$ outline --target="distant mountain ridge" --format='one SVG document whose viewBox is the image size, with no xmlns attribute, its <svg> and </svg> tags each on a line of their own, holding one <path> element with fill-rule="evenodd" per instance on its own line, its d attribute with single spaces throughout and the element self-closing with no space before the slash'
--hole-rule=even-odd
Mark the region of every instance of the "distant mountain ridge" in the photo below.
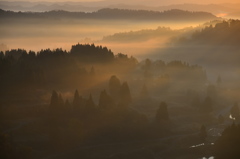
<svg viewBox="0 0 240 159">
<path fill-rule="evenodd" d="M 106 8 L 105 9 L 101 9 L 96 12 L 87 13 L 85 12 L 72 12 L 64 11 L 60 10 L 60 11 L 38 12 L 17 12 L 0 10 L 0 17 L 3 18 L 42 18 L 40 19 L 49 18 L 67 18 L 88 19 L 109 19 L 114 20 L 118 19 L 131 20 L 149 20 L 176 21 L 206 21 L 218 19 L 220 19 L 210 13 L 204 12 L 194 12 L 186 11 L 175 9 L 170 10 L 161 12 L 154 11 L 140 10 L 117 9 L 112 9 Z"/>
<path fill-rule="evenodd" d="M 87 2 L 34 2 L 29 2 L 25 1 L 17 2 L 4 1 L 0 1 L 0 8 L 4 10 L 16 11 L 20 11 L 25 12 L 25 11 L 36 12 L 42 12 L 54 10 L 63 10 L 73 12 L 94 12 L 100 10 L 98 9 L 107 8 L 112 8 L 138 10 L 143 10 L 162 11 L 174 9 L 177 9 L 191 11 L 200 11 L 209 12 L 215 15 L 220 16 L 224 16 L 224 14 L 230 14 L 236 12 L 238 12 L 240 8 L 240 3 L 238 4 L 195 4 L 187 3 L 173 4 L 169 5 L 162 3 L 159 5 L 153 6 L 151 2 L 150 1 L 148 5 L 141 4 L 125 3 L 118 1 L 109 1 Z"/>
</svg>

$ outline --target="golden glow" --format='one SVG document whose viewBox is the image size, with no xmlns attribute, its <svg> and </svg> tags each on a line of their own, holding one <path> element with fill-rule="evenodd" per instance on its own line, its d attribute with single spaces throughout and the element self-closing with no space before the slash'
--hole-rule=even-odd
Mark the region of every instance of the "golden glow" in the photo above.
<svg viewBox="0 0 240 159">
<path fill-rule="evenodd" d="M 228 15 L 227 13 L 220 13 L 215 16 L 219 17 L 224 17 Z"/>
</svg>

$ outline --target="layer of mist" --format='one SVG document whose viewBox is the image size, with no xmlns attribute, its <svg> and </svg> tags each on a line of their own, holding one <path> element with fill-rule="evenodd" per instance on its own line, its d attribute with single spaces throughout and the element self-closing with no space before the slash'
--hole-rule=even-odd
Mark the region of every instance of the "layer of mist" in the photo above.
<svg viewBox="0 0 240 159">
<path fill-rule="evenodd" d="M 219 19 L 209 13 L 197 12 L 191 12 L 176 10 L 161 12 L 145 11 L 108 9 L 104 9 L 93 13 L 75 12 L 55 11 L 40 13 L 19 13 L 1 10 L 1 24 L 0 30 L 2 34 L 0 36 L 0 43 L 7 45 L 9 49 L 19 48 L 23 48 L 36 51 L 45 48 L 49 48 L 53 49 L 61 47 L 61 48 L 69 50 L 72 44 L 77 42 L 90 43 L 101 40 L 103 36 L 110 35 L 119 32 L 126 32 L 144 29 L 155 29 L 160 26 L 172 27 L 172 29 L 183 28 L 190 25 L 195 26 L 209 20 Z M 153 13 L 155 17 L 151 21 L 149 18 Z M 138 14 L 146 14 L 144 17 L 140 16 L 134 17 Z M 176 25 L 176 18 L 179 23 Z M 118 14 L 123 14 L 122 16 L 118 16 Z M 177 13 L 178 17 L 174 18 Z M 130 13 L 132 17 L 129 17 Z M 179 17 L 180 14 L 182 18 Z"/>
<path fill-rule="evenodd" d="M 17 12 L 0 10 L 0 149 L 0 158 L 18 158 L 31 159 L 48 158 L 121 159 L 139 159 L 212 158 L 223 159 L 230 158 L 234 159 L 240 157 L 239 151 L 240 113 L 239 106 L 240 82 L 240 45 L 240 21 L 236 19 L 224 20 L 210 13 L 185 11 L 175 9 L 161 12 L 146 10 L 131 10 L 125 9 L 102 9 L 92 12 L 75 12 L 59 11 L 37 12 Z M 94 7 L 111 1 L 102 1 L 94 4 L 94 2 L 84 3 Z M 16 4 L 26 4 L 25 8 L 30 8 L 37 3 L 17 2 Z M 54 3 L 42 2 L 46 6 L 54 7 Z M 76 2 L 69 2 L 69 6 L 80 4 Z M 225 5 L 227 9 L 235 6 Z M 7 2 L 1 2 L 0 4 L 12 4 Z"/>
</svg>

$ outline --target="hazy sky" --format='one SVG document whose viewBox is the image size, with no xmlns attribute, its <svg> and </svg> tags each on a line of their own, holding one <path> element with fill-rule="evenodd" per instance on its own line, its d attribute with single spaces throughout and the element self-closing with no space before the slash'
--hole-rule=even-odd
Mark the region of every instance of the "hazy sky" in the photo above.
<svg viewBox="0 0 240 159">
<path fill-rule="evenodd" d="M 240 3 L 240 1 L 238 0 L 200 0 L 202 1 L 196 0 L 0 0 L 1 1 L 25 1 L 34 2 L 43 1 L 60 2 L 64 2 L 68 1 L 77 2 L 84 2 L 101 1 L 108 1 L 112 3 L 116 2 L 117 3 L 130 3 L 143 4 L 147 4 L 151 5 L 156 4 L 158 5 L 163 4 L 163 5 L 167 4 L 171 4 L 188 3 L 206 4 L 215 3 Z"/>
</svg>

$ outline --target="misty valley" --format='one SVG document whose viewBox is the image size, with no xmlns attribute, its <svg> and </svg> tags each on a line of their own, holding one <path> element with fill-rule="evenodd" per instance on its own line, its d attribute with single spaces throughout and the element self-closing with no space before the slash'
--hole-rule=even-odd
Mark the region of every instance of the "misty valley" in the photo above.
<svg viewBox="0 0 240 159">
<path fill-rule="evenodd" d="M 200 11 L 189 11 L 177 9 L 170 9 L 165 11 L 107 8 L 103 8 L 98 10 L 82 12 L 58 10 L 39 12 L 18 12 L 0 9 L 0 141 L 0 158 L 10 159 L 15 158 L 57 159 L 61 158 L 102 159 L 198 159 L 207 158 L 224 159 L 228 158 L 236 159 L 240 157 L 239 147 L 240 143 L 240 112 L 238 103 L 240 98 L 240 20 L 220 18 L 211 13 Z"/>
</svg>

